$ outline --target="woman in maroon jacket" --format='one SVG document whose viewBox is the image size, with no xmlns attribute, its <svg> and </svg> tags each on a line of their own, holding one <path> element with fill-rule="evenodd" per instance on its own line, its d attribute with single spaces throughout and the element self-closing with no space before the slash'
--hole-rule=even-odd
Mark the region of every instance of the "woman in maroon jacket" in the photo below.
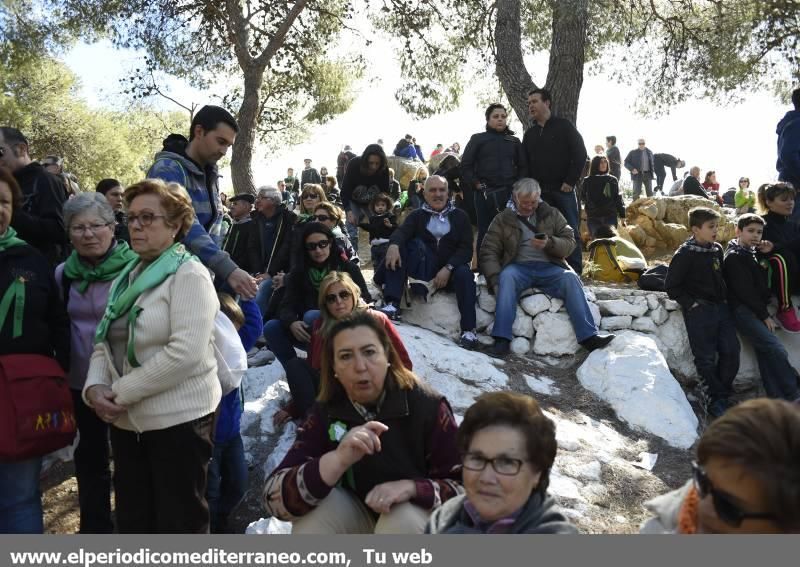
<svg viewBox="0 0 800 567">
<path fill-rule="evenodd" d="M 364 310 L 377 319 L 383 326 L 405 368 L 412 370 L 412 362 L 397 330 L 387 316 L 379 311 L 369 309 L 362 300 L 360 288 L 347 273 L 337 271 L 329 274 L 321 281 L 319 291 L 319 301 L 321 317 L 313 323 L 307 359 L 295 358 L 287 363 L 285 369 L 292 399 L 285 407 L 277 412 L 273 418 L 276 424 L 282 424 L 291 419 L 303 418 L 311 406 L 319 391 L 319 379 L 325 335 L 338 320 L 355 312 Z"/>
<path fill-rule="evenodd" d="M 367 312 L 360 311 L 336 322 L 330 332 L 324 349 L 319 400 L 298 432 L 297 440 L 284 459 L 267 479 L 263 493 L 264 504 L 272 516 L 293 523 L 293 533 L 421 533 L 432 510 L 462 492 L 460 460 L 455 441 L 457 426 L 447 400 L 424 384 L 403 365 L 382 324 Z"/>
</svg>

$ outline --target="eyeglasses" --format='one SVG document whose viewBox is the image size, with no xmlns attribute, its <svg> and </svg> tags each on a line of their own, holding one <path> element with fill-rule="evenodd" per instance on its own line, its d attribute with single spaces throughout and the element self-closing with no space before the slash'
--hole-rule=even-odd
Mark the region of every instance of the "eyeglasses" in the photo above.
<svg viewBox="0 0 800 567">
<path fill-rule="evenodd" d="M 305 250 L 312 251 L 318 249 L 324 249 L 328 247 L 331 241 L 328 240 L 323 240 L 316 242 L 305 242 Z"/>
<path fill-rule="evenodd" d="M 166 218 L 166 215 L 162 215 L 146 212 L 136 215 L 128 215 L 127 218 L 128 224 L 131 225 L 138 221 L 141 227 L 147 227 L 151 225 L 154 219 L 159 218 Z"/>
<path fill-rule="evenodd" d="M 304 193 L 300 195 L 303 200 L 307 199 L 311 199 L 315 200 L 320 198 L 318 194 L 314 193 Z"/>
<path fill-rule="evenodd" d="M 74 235 L 79 236 L 83 234 L 87 231 L 94 234 L 106 227 L 112 223 L 103 223 L 101 224 L 80 225 L 70 226 L 70 233 Z"/>
<path fill-rule="evenodd" d="M 332 217 L 331 217 L 327 215 L 315 215 L 315 219 L 320 222 L 326 222 L 332 220 Z"/>
<path fill-rule="evenodd" d="M 503 456 L 496 457 L 492 459 L 488 459 L 477 453 L 466 453 L 462 459 L 463 468 L 472 471 L 483 471 L 489 463 L 497 474 L 512 476 L 518 474 L 524 462 L 526 461 Z"/>
<path fill-rule="evenodd" d="M 644 142 L 638 142 L 638 145 L 640 146 L 644 146 L 647 144 Z"/>
<path fill-rule="evenodd" d="M 732 497 L 724 492 L 718 491 L 713 485 L 704 468 L 695 461 L 692 464 L 693 480 L 700 499 L 704 498 L 710 494 L 715 511 L 720 520 L 733 527 L 739 527 L 744 519 L 762 519 L 775 520 L 775 515 L 766 513 L 752 513 L 742 511 L 738 504 L 733 501 Z"/>
<path fill-rule="evenodd" d="M 343 290 L 335 294 L 329 294 L 325 296 L 325 300 L 326 304 L 330 305 L 335 303 L 339 300 L 344 301 L 353 297 L 353 294 L 348 290 Z"/>
</svg>

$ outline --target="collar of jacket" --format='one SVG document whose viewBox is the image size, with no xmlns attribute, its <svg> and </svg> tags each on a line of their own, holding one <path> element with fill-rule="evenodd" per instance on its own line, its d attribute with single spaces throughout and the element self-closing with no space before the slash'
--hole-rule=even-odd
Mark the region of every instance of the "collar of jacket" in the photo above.
<svg viewBox="0 0 800 567">
<path fill-rule="evenodd" d="M 409 408 L 407 391 L 398 388 L 391 374 L 387 374 L 385 385 L 385 398 L 378 412 L 377 419 L 382 420 L 394 419 L 409 416 Z M 327 404 L 327 411 L 330 419 L 344 421 L 348 423 L 359 423 L 365 421 L 361 415 L 346 396 L 342 395 L 339 399 L 333 400 Z"/>
</svg>

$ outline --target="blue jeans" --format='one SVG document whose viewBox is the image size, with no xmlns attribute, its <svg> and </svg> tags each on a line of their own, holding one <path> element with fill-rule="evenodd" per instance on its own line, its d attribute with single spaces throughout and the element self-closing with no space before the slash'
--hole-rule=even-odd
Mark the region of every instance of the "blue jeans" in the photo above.
<svg viewBox="0 0 800 567">
<path fill-rule="evenodd" d="M 369 210 L 367 205 L 361 205 L 351 200 L 349 207 L 355 218 L 355 224 L 351 224 L 350 221 L 346 222 L 346 228 L 352 245 L 356 253 L 358 253 L 358 224 L 364 216 L 365 217 L 369 218 Z"/>
<path fill-rule="evenodd" d="M 504 267 L 500 273 L 496 295 L 496 309 L 492 336 L 513 340 L 512 327 L 515 319 L 518 301 L 521 292 L 530 287 L 536 287 L 546 294 L 563 300 L 578 341 L 584 341 L 598 333 L 580 278 L 572 271 L 552 263 L 536 261 L 525 263 L 511 263 Z"/>
<path fill-rule="evenodd" d="M 211 526 L 211 532 L 215 534 L 236 506 L 240 503 L 245 494 L 248 483 L 248 472 L 244 454 L 243 442 L 240 434 L 236 434 L 233 438 L 223 442 L 216 442 L 214 446 L 213 455 L 208 467 L 207 499 L 209 507 Z"/>
<path fill-rule="evenodd" d="M 26 533 L 39 534 L 43 533 L 43 514 L 39 484 L 42 461 L 41 457 L 23 461 L 13 462 L 0 462 L 0 533 L 11 534 L 22 534 Z"/>
<path fill-rule="evenodd" d="M 288 361 L 296 357 L 295 346 L 305 349 L 309 345 L 297 341 L 288 329 L 284 327 L 282 322 L 278 319 L 272 319 L 265 324 L 264 329 L 264 336 L 269 349 L 284 366 Z M 304 314 L 303 321 L 307 326 L 309 335 L 314 322 L 319 318 L 321 314 L 319 310 L 309 310 Z"/>
<path fill-rule="evenodd" d="M 587 226 L 591 237 L 594 238 L 597 229 L 602 226 L 618 226 L 618 218 L 616 214 L 616 215 L 592 217 L 587 216 Z"/>
<path fill-rule="evenodd" d="M 273 289 L 272 288 L 272 278 L 267 276 L 259 285 L 255 299 L 255 301 L 263 317 L 264 317 L 267 312 Z"/>
<path fill-rule="evenodd" d="M 727 304 L 705 302 L 683 313 L 689 341 L 695 364 L 701 383 L 701 388 L 705 388 L 712 401 L 728 398 L 731 393 L 731 386 L 739 369 L 740 355 L 740 346 L 733 317 Z"/>
<path fill-rule="evenodd" d="M 582 274 L 582 241 L 580 235 L 580 210 L 575 191 L 565 192 L 558 190 L 550 190 L 541 194 L 541 198 L 550 205 L 556 207 L 562 214 L 565 218 L 568 224 L 573 228 L 576 244 L 575 248 L 571 254 L 566 259 L 569 264 L 577 274 Z"/>
<path fill-rule="evenodd" d="M 800 397 L 800 390 L 798 386 L 798 374 L 788 359 L 788 354 L 782 343 L 750 309 L 743 305 L 738 305 L 733 312 L 737 330 L 751 343 L 755 351 L 761 377 L 768 397 L 777 398 L 793 401 Z"/>
<path fill-rule="evenodd" d="M 478 251 L 491 222 L 497 214 L 505 209 L 511 194 L 511 188 L 490 188 L 485 192 L 478 190 L 474 190 L 474 202 L 477 224 L 478 233 L 476 246 Z"/>
</svg>

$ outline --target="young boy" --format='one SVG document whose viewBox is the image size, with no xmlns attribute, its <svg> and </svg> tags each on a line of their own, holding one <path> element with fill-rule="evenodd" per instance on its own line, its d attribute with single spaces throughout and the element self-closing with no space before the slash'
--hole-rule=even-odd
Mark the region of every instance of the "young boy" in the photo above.
<svg viewBox="0 0 800 567">
<path fill-rule="evenodd" d="M 727 290 L 722 270 L 723 258 L 722 246 L 716 242 L 719 214 L 710 208 L 696 207 L 689 211 L 689 223 L 693 236 L 680 246 L 671 260 L 665 284 L 669 297 L 678 302 L 682 309 L 690 345 L 699 377 L 701 397 L 706 410 L 711 417 L 719 417 L 732 405 L 728 399 L 731 392 L 731 386 L 739 368 L 740 347 L 731 313 L 726 302 Z"/>
<path fill-rule="evenodd" d="M 755 350 L 764 387 L 769 397 L 795 401 L 800 397 L 798 386 L 798 374 L 789 361 L 786 349 L 774 334 L 776 326 L 766 309 L 771 297 L 767 268 L 760 263 L 756 253 L 769 254 L 773 249 L 773 244 L 762 239 L 765 222 L 763 218 L 754 214 L 744 214 L 737 219 L 737 239 L 729 242 L 724 259 L 724 275 L 728 285 L 730 305 L 739 333 L 751 342 Z"/>
<path fill-rule="evenodd" d="M 396 216 L 392 211 L 393 201 L 391 197 L 385 193 L 380 193 L 371 201 L 369 207 L 372 215 L 367 223 L 360 223 L 359 227 L 368 231 L 371 245 L 371 255 L 372 265 L 375 270 L 384 261 L 389 244 L 389 239 L 394 231 L 397 227 Z"/>
</svg>

